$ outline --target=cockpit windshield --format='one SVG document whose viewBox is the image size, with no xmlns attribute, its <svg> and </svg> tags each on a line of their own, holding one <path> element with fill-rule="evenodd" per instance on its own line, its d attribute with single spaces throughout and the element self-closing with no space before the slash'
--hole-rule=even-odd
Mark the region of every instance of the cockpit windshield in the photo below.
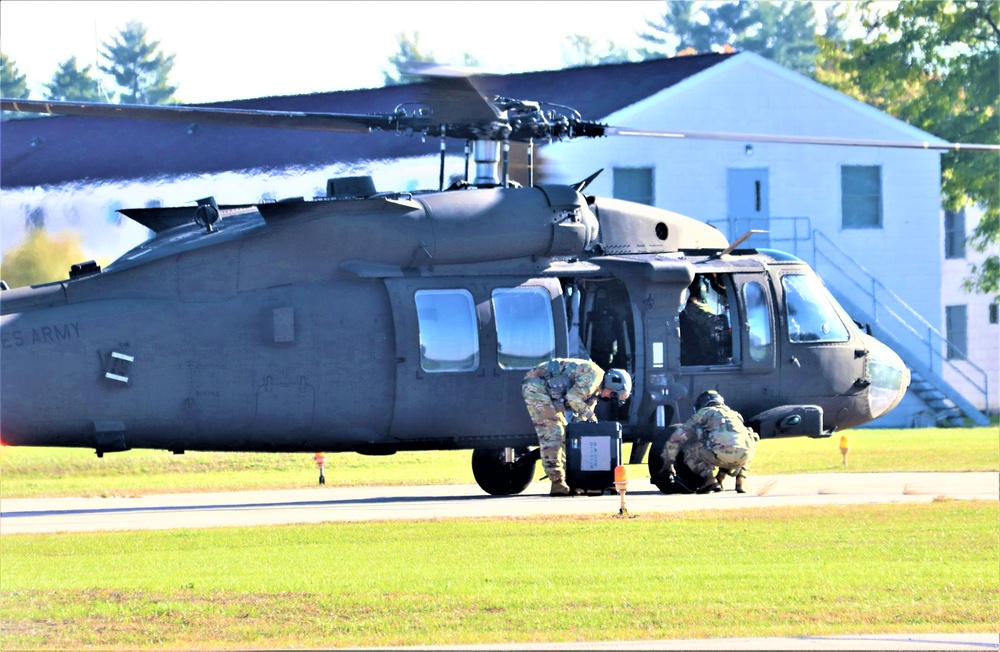
<svg viewBox="0 0 1000 652">
<path fill-rule="evenodd" d="M 788 337 L 791 342 L 842 342 L 850 340 L 850 332 L 836 309 L 834 300 L 818 277 L 810 274 L 788 274 L 781 277 L 785 295 L 785 306 L 788 328 Z"/>
</svg>

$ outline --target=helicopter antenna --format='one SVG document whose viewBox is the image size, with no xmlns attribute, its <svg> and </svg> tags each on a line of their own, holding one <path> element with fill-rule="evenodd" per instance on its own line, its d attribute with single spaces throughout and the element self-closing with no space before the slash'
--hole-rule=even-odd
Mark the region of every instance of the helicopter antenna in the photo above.
<svg viewBox="0 0 1000 652">
<path fill-rule="evenodd" d="M 604 168 L 602 168 L 597 171 L 582 181 L 577 183 L 572 186 L 576 192 L 581 193 L 587 187 L 602 173 Z"/>
<path fill-rule="evenodd" d="M 769 232 L 766 230 L 758 230 L 752 229 L 746 233 L 724 250 L 712 255 L 709 259 L 717 259 L 729 254 L 737 248 L 742 243 L 754 234 L 764 234 Z"/>
</svg>

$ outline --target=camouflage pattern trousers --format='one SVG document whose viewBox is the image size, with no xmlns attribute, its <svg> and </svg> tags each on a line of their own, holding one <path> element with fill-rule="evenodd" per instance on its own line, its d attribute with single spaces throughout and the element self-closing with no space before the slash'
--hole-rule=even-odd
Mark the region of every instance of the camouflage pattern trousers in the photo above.
<svg viewBox="0 0 1000 652">
<path fill-rule="evenodd" d="M 553 483 L 564 481 L 565 475 L 565 431 L 567 420 L 561 404 L 555 404 L 548 394 L 544 381 L 528 380 L 522 384 L 522 395 L 539 441 L 541 459 L 544 472 Z"/>
<path fill-rule="evenodd" d="M 713 477 L 715 468 L 724 469 L 731 475 L 739 477 L 746 477 L 745 467 L 750 464 L 753 454 L 753 450 L 735 447 L 710 448 L 702 438 L 696 438 L 686 442 L 682 446 L 684 464 L 698 475 L 707 480 Z"/>
</svg>

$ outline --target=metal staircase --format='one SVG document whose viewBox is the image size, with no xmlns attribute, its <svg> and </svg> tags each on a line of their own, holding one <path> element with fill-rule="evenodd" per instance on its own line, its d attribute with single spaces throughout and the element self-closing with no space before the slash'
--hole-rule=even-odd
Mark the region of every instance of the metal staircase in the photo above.
<svg viewBox="0 0 1000 652">
<path fill-rule="evenodd" d="M 812 266 L 824 279 L 831 292 L 851 315 L 863 315 L 869 322 L 873 335 L 897 352 L 911 371 L 910 391 L 921 399 L 937 425 L 962 426 L 966 419 L 979 426 L 989 426 L 989 418 L 942 376 L 946 368 L 953 377 L 960 378 L 971 396 L 982 395 L 982 405 L 988 406 L 988 377 L 986 372 L 968 360 L 950 359 L 945 352 L 955 349 L 943 335 L 822 232 L 814 228 L 812 232 L 813 254 Z"/>
</svg>

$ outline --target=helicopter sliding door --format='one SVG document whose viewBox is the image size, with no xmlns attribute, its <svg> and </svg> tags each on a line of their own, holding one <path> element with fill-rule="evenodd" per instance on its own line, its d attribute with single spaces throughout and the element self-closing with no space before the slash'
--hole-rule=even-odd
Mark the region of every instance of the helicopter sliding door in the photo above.
<svg viewBox="0 0 1000 652">
<path fill-rule="evenodd" d="M 521 386 L 526 370 L 554 356 L 567 354 L 566 313 L 559 280 L 510 277 L 466 278 L 392 278 L 385 281 L 393 308 L 396 352 L 396 389 L 390 434 L 398 439 L 453 442 L 456 447 L 467 447 L 497 438 L 523 434 L 529 442 L 535 434 L 521 396 Z"/>
</svg>

